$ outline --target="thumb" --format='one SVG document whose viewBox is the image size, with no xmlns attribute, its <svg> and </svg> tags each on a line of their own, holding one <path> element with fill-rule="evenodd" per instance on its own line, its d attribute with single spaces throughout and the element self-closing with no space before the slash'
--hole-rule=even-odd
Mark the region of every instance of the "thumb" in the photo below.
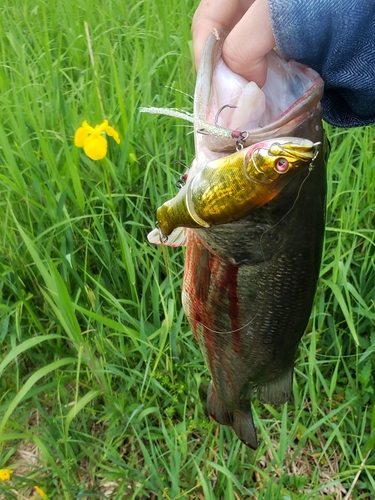
<svg viewBox="0 0 375 500">
<path fill-rule="evenodd" d="M 267 0 L 256 0 L 230 32 L 223 46 L 223 60 L 232 71 L 242 76 L 249 81 L 253 81 L 261 88 L 264 84 L 266 79 L 267 69 L 267 61 L 266 54 L 275 47 L 275 42 L 272 30 Z"/>
<path fill-rule="evenodd" d="M 198 68 L 199 64 L 206 41 L 209 35 L 214 29 L 219 30 L 230 31 L 236 24 L 247 10 L 248 6 L 252 4 L 254 0 L 201 0 L 201 1 L 193 17 L 192 24 L 193 48 L 196 67 Z"/>
</svg>

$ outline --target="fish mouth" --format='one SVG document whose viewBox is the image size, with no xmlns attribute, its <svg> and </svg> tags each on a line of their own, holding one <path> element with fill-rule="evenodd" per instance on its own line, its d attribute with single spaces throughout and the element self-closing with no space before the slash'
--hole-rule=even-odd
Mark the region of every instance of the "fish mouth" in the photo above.
<svg viewBox="0 0 375 500">
<path fill-rule="evenodd" d="M 298 127 L 313 114 L 319 114 L 319 121 L 322 114 L 320 101 L 323 94 L 324 82 L 314 70 L 293 60 L 286 61 L 273 49 L 268 55 L 268 70 L 265 84 L 261 89 L 253 82 L 249 82 L 234 73 L 226 66 L 221 57 L 222 49 L 227 33 L 222 30 L 210 35 L 205 46 L 197 76 L 197 82 L 194 100 L 194 115 L 203 122 L 232 131 L 232 138 L 222 137 L 209 133 L 196 127 L 196 152 L 203 148 L 212 152 L 211 159 L 215 157 L 215 153 L 233 153 L 238 145 L 238 136 L 241 136 L 241 147 L 246 147 L 257 142 L 274 137 L 293 136 L 298 135 Z M 205 134 L 202 140 L 199 136 Z"/>
</svg>

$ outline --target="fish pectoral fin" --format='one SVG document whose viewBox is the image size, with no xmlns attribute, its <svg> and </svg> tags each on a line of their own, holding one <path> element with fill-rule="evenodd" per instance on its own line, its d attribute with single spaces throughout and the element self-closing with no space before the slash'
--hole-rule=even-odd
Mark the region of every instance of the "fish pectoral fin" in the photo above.
<svg viewBox="0 0 375 500">
<path fill-rule="evenodd" d="M 249 402 L 249 409 L 245 411 L 238 410 L 234 411 L 226 407 L 217 394 L 214 386 L 211 380 L 208 390 L 207 399 L 207 412 L 212 418 L 220 424 L 231 426 L 239 439 L 247 446 L 253 449 L 257 449 L 257 440 L 255 427 L 253 421 L 250 405 Z"/>
<path fill-rule="evenodd" d="M 282 376 L 264 385 L 258 386 L 258 392 L 257 396 L 259 400 L 263 403 L 268 404 L 283 404 L 289 399 L 292 392 L 293 372 L 293 366 L 285 372 Z"/>
</svg>

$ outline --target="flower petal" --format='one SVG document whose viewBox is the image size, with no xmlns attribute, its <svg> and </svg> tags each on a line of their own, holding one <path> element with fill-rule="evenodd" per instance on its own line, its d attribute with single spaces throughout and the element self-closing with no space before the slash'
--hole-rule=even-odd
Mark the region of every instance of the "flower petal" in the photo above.
<svg viewBox="0 0 375 500">
<path fill-rule="evenodd" d="M 83 147 L 86 140 L 89 134 L 88 129 L 83 126 L 76 130 L 74 138 L 74 142 L 75 146 L 79 147 Z"/>
<path fill-rule="evenodd" d="M 107 126 L 105 130 L 106 134 L 109 136 L 113 137 L 115 141 L 119 144 L 120 142 L 119 134 L 118 133 L 113 127 L 109 126 Z"/>
<path fill-rule="evenodd" d="M 105 131 L 108 126 L 108 121 L 106 118 L 101 124 L 96 126 L 95 128 L 98 133 L 101 133 Z"/>
<path fill-rule="evenodd" d="M 94 134 L 87 137 L 83 146 L 85 152 L 87 156 L 93 160 L 99 160 L 105 157 L 107 150 L 107 141 L 102 135 Z"/>
<path fill-rule="evenodd" d="M 88 124 L 87 120 L 84 120 L 82 123 L 82 127 L 86 129 L 89 133 L 93 133 L 94 132 L 94 128 Z"/>
<path fill-rule="evenodd" d="M 0 469 L 0 480 L 5 481 L 9 480 L 13 472 L 13 470 L 9 469 Z"/>
<path fill-rule="evenodd" d="M 46 499 L 47 497 L 47 495 L 42 488 L 38 487 L 39 486 L 34 486 L 34 488 L 38 494 L 42 499 Z"/>
</svg>

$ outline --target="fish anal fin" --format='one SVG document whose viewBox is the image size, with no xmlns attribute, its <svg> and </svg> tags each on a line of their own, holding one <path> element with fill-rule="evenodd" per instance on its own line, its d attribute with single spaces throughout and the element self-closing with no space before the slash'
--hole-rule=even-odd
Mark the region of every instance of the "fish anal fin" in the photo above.
<svg viewBox="0 0 375 500">
<path fill-rule="evenodd" d="M 280 377 L 266 384 L 258 386 L 258 391 L 257 396 L 259 400 L 263 403 L 268 404 L 283 404 L 289 399 L 292 392 L 293 372 L 293 366 Z"/>
</svg>

